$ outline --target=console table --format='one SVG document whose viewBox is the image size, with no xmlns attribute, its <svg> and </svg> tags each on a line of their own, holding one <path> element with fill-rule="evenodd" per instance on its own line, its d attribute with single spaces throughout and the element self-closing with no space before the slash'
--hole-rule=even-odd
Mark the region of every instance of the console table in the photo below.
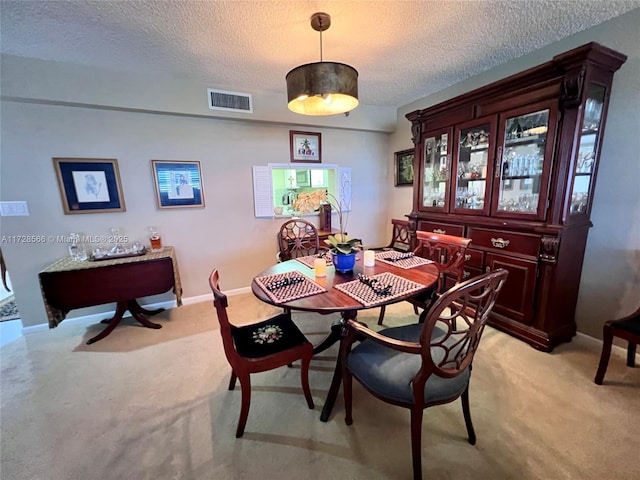
<svg viewBox="0 0 640 480">
<path fill-rule="evenodd" d="M 165 309 L 148 310 L 139 305 L 137 298 L 164 293 L 173 289 L 179 307 L 182 303 L 182 291 L 176 255 L 173 247 L 164 247 L 160 252 L 149 252 L 141 256 L 95 261 L 77 261 L 67 257 L 60 259 L 40 272 L 39 279 L 50 328 L 54 328 L 62 322 L 70 310 L 79 308 L 117 302 L 116 312 L 113 317 L 102 321 L 108 326 L 100 333 L 86 342 L 91 344 L 109 335 L 121 321 L 124 313 L 128 310 L 137 321 L 149 328 L 160 329 L 161 325 L 149 321 L 144 315 L 154 315 Z"/>
</svg>

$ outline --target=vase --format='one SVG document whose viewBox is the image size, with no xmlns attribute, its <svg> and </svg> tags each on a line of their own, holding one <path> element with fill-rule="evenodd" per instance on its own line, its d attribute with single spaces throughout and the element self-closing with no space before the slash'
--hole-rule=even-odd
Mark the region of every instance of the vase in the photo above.
<svg viewBox="0 0 640 480">
<path fill-rule="evenodd" d="M 341 253 L 332 254 L 332 260 L 335 267 L 336 271 L 343 273 L 349 272 L 353 270 L 356 262 L 356 252 L 347 254 Z"/>
</svg>

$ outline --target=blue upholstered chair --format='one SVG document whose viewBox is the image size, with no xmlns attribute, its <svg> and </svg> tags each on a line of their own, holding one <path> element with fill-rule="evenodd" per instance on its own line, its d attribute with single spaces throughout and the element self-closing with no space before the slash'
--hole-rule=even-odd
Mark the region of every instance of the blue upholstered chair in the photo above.
<svg viewBox="0 0 640 480">
<path fill-rule="evenodd" d="M 469 409 L 469 385 L 473 358 L 479 344 L 483 330 L 508 273 L 505 269 L 486 273 L 456 285 L 439 297 L 429 309 L 422 312 L 420 323 L 385 329 L 376 333 L 357 321 L 349 320 L 346 326 L 347 332 L 341 347 L 341 354 L 346 420 L 347 425 L 352 425 L 352 379 L 354 378 L 376 397 L 388 403 L 411 409 L 411 430 L 414 479 L 422 479 L 421 458 L 421 434 L 423 410 L 432 406 L 451 402 L 461 397 L 464 417 L 470 443 L 474 445 L 476 440 Z M 353 348 L 354 341 L 363 341 Z"/>
</svg>

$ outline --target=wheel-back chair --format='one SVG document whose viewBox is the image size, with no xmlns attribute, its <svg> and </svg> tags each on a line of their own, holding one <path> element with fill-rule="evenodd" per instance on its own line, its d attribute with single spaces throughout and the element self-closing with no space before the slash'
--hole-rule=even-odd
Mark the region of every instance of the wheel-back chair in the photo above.
<svg viewBox="0 0 640 480">
<path fill-rule="evenodd" d="M 450 286 L 446 284 L 449 278 L 459 283 L 463 280 L 465 262 L 467 258 L 466 250 L 472 240 L 467 238 L 424 231 L 416 231 L 416 248 L 412 251 L 416 255 L 432 260 L 438 268 L 439 272 L 438 282 L 432 289 L 407 300 L 414 305 L 414 312 L 418 315 L 418 308 L 425 310 L 429 308 L 436 298 Z M 382 325 L 386 309 L 382 305 L 377 325 Z"/>
<path fill-rule="evenodd" d="M 421 439 L 423 410 L 429 407 L 451 402 L 461 397 L 469 444 L 475 444 L 476 436 L 471 419 L 469 405 L 469 384 L 473 359 L 489 316 L 508 274 L 507 270 L 499 270 L 483 274 L 456 285 L 439 297 L 430 308 L 421 313 L 423 322 L 385 329 L 376 333 L 358 321 L 348 320 L 346 326 L 346 334 L 341 346 L 341 353 L 346 425 L 352 425 L 352 378 L 356 379 L 372 394 L 384 402 L 411 409 L 411 436 L 414 480 L 422 479 L 421 454 Z M 352 348 L 355 341 L 363 341 L 358 345 Z"/>
</svg>

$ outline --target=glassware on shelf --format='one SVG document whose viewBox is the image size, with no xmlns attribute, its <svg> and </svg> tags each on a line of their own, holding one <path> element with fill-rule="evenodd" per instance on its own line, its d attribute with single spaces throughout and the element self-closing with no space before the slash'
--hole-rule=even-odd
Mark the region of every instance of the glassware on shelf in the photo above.
<svg viewBox="0 0 640 480">
<path fill-rule="evenodd" d="M 122 244 L 123 238 L 120 227 L 112 227 L 109 229 L 110 233 L 111 248 L 109 253 L 112 255 L 120 255 L 126 253 L 126 247 Z"/>
<path fill-rule="evenodd" d="M 69 237 L 69 241 L 70 243 L 68 248 L 70 257 L 76 261 L 83 261 L 87 259 L 86 247 L 81 241 L 79 233 L 71 233 Z"/>
<path fill-rule="evenodd" d="M 445 198 L 447 190 L 447 183 L 449 180 L 449 159 L 447 147 L 448 133 L 442 133 L 426 138 L 425 143 L 424 170 L 422 190 L 423 204 L 424 207 L 438 208 L 446 208 Z"/>
</svg>

